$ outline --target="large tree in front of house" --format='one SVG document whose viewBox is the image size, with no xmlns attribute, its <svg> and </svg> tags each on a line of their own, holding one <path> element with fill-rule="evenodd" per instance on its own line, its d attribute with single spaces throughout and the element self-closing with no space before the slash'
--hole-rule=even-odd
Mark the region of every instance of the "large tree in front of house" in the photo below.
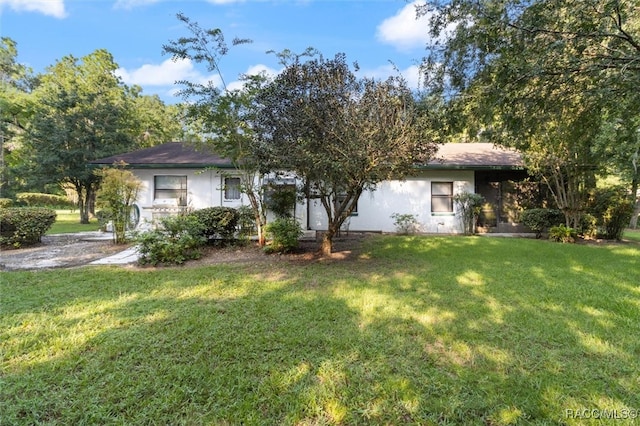
<svg viewBox="0 0 640 426">
<path fill-rule="evenodd" d="M 344 222 L 353 212 L 363 191 L 374 189 L 379 182 L 391 179 L 401 179 L 409 173 L 416 161 L 424 161 L 435 152 L 435 145 L 424 140 L 414 97 L 401 77 L 392 77 L 384 81 L 357 77 L 342 54 L 327 60 L 316 52 L 309 50 L 302 55 L 292 55 L 289 51 L 279 55 L 286 68 L 256 97 L 260 110 L 255 125 L 263 144 L 262 152 L 270 158 L 274 167 L 293 171 L 303 180 L 305 195 L 318 200 L 325 208 L 329 225 L 323 236 L 321 249 L 324 254 L 331 254 L 334 237 Z"/>
<path fill-rule="evenodd" d="M 263 176 L 269 170 L 264 156 L 260 149 L 259 138 L 253 125 L 255 113 L 255 97 L 267 79 L 265 75 L 241 76 L 243 87 L 231 90 L 226 83 L 220 62 L 230 49 L 220 28 L 204 29 L 196 22 L 181 13 L 176 16 L 188 29 L 190 36 L 171 41 L 163 47 L 164 53 L 171 55 L 174 60 L 188 59 L 196 63 L 202 63 L 219 78 L 219 82 L 209 81 L 205 83 L 190 81 L 178 81 L 182 87 L 179 93 L 186 101 L 184 105 L 184 122 L 192 131 L 196 131 L 200 143 L 193 141 L 199 149 L 206 150 L 229 159 L 234 166 L 236 174 L 240 177 L 240 189 L 247 196 L 253 212 L 258 234 L 258 241 L 261 246 L 265 244 L 266 207 L 263 203 Z M 245 39 L 233 39 L 232 46 L 250 43 Z"/>
<path fill-rule="evenodd" d="M 133 141 L 127 125 L 129 112 L 126 88 L 114 73 L 118 67 L 107 50 L 98 50 L 80 59 L 68 55 L 50 67 L 42 77 L 39 86 L 33 93 L 37 106 L 30 124 L 28 143 L 32 156 L 33 173 L 43 180 L 71 184 L 75 190 L 79 199 L 80 222 L 87 224 L 99 183 L 99 178 L 88 165 L 90 161 L 123 152 L 132 148 Z"/>
</svg>

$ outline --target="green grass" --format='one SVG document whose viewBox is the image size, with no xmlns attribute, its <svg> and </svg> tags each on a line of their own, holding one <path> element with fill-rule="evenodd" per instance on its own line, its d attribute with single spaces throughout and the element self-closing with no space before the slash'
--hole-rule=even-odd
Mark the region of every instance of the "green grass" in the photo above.
<svg viewBox="0 0 640 426">
<path fill-rule="evenodd" d="M 626 240 L 634 242 L 639 242 L 640 244 L 640 229 L 635 229 L 637 230 L 631 229 L 626 229 L 623 234 L 623 239 Z"/>
<path fill-rule="evenodd" d="M 96 219 L 91 219 L 89 224 L 80 224 L 80 216 L 78 211 L 60 210 L 56 210 L 57 216 L 56 221 L 47 233 L 48 234 L 58 234 L 82 232 L 99 230 L 99 225 Z"/>
<path fill-rule="evenodd" d="M 602 410 L 624 417 L 627 410 L 640 408 L 640 244 L 564 245 L 541 240 L 476 237 L 379 237 L 367 241 L 363 254 L 353 261 L 301 263 L 264 263 L 164 269 L 88 268 L 52 271 L 3 273 L 0 279 L 0 339 L 2 362 L 0 381 L 0 424 L 310 424 L 632 424 L 638 420 L 603 420 L 566 418 L 567 410 Z"/>
</svg>

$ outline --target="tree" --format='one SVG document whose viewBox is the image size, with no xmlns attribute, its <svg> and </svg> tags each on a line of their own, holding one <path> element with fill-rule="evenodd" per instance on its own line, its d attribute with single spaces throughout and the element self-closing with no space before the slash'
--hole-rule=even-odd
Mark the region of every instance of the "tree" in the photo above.
<svg viewBox="0 0 640 426">
<path fill-rule="evenodd" d="M 565 212 L 568 224 L 575 225 L 582 207 L 584 191 L 595 186 L 595 176 L 610 159 L 594 148 L 598 136 L 606 124 L 604 111 L 620 111 L 630 105 L 638 105 L 639 96 L 636 88 L 640 82 L 640 20 L 635 2 L 619 0 L 588 0 L 581 2 L 562 0 L 492 0 L 481 2 L 449 1 L 431 1 L 417 10 L 419 14 L 430 14 L 434 39 L 424 63 L 430 85 L 448 96 L 455 111 L 465 116 L 457 130 L 489 138 L 497 143 L 513 146 L 524 152 L 530 169 L 537 172 L 548 184 L 560 208 Z M 622 155 L 631 159 L 636 148 L 626 146 L 630 149 Z M 438 37 L 449 31 L 448 38 Z"/>
<path fill-rule="evenodd" d="M 130 124 L 126 127 L 130 128 L 131 136 L 134 140 L 137 147 L 150 147 L 171 141 L 184 140 L 184 134 L 181 117 L 182 113 L 182 106 L 178 105 L 167 105 L 156 95 L 143 95 L 139 86 L 130 87 L 127 98 L 129 99 L 131 112 L 129 115 Z"/>
<path fill-rule="evenodd" d="M 88 223 L 100 177 L 94 174 L 88 163 L 93 160 L 124 152 L 133 147 L 133 141 L 127 130 L 127 116 L 129 112 L 125 87 L 114 73 L 117 67 L 107 50 L 98 50 L 78 60 L 72 56 L 66 56 L 48 69 L 37 89 L 33 92 L 37 105 L 30 127 L 28 142 L 32 156 L 33 173 L 44 180 L 72 184 L 78 196 L 81 223 Z"/>
<path fill-rule="evenodd" d="M 177 82 L 183 86 L 180 93 L 186 101 L 184 117 L 186 124 L 197 130 L 202 140 L 200 147 L 230 159 L 241 179 L 241 191 L 246 194 L 254 214 L 258 235 L 259 244 L 263 246 L 265 242 L 266 208 L 263 204 L 263 176 L 268 171 L 265 167 L 264 158 L 257 148 L 258 136 L 255 132 L 252 123 L 255 112 L 253 100 L 266 80 L 264 75 L 242 77 L 245 83 L 242 89 L 231 90 L 227 87 L 220 65 L 221 58 L 228 53 L 229 49 L 221 29 L 203 29 L 183 14 L 177 14 L 178 19 L 186 25 L 192 36 L 168 42 L 163 48 L 163 52 L 171 55 L 175 59 L 189 59 L 197 63 L 206 64 L 208 71 L 216 73 L 220 78 L 222 89 L 211 81 L 204 84 L 198 82 L 184 81 Z M 251 42 L 245 39 L 233 39 L 234 46 Z"/>
<path fill-rule="evenodd" d="M 385 81 L 357 78 L 347 63 L 344 55 L 340 54 L 328 60 L 310 50 L 301 55 L 281 54 L 285 69 L 256 98 L 260 109 L 255 125 L 263 146 L 261 150 L 269 157 L 272 167 L 293 171 L 303 180 L 305 196 L 320 200 L 327 214 L 328 228 L 323 236 L 321 251 L 325 254 L 331 254 L 333 238 L 344 222 L 354 210 L 363 191 L 375 189 L 376 184 L 386 179 L 401 179 L 409 173 L 416 161 L 424 161 L 435 152 L 435 144 L 424 142 L 413 96 L 402 77 L 392 77 Z M 311 58 L 303 62 L 302 58 L 310 54 Z"/>
<path fill-rule="evenodd" d="M 107 168 L 97 171 L 101 179 L 101 185 L 97 192 L 97 202 L 107 210 L 114 226 L 114 242 L 118 244 L 126 243 L 126 232 L 130 224 L 133 205 L 137 198 L 139 192 L 142 187 L 142 182 L 130 171 L 117 167 L 112 168 Z"/>
<path fill-rule="evenodd" d="M 0 40 L 0 172 L 1 176 L 0 187 L 4 197 L 15 194 L 17 184 L 23 180 L 22 176 L 29 172 L 19 170 L 22 159 L 20 148 L 22 144 L 21 139 L 24 135 L 27 123 L 33 111 L 33 104 L 29 95 L 38 80 L 32 75 L 31 70 L 17 62 L 17 44 L 11 39 L 3 36 Z"/>
</svg>

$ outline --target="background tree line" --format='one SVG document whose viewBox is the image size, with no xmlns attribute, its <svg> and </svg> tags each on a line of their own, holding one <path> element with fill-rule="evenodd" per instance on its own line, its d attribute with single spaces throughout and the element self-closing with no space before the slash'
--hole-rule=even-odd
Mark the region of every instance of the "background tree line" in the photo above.
<svg viewBox="0 0 640 426">
<path fill-rule="evenodd" d="M 80 223 L 88 223 L 90 213 L 94 213 L 95 196 L 100 178 L 88 167 L 90 161 L 112 155 L 173 140 L 183 139 L 179 105 L 167 105 L 157 96 L 143 95 L 140 86 L 126 86 L 114 73 L 118 67 L 110 53 L 101 49 L 81 58 L 66 56 L 47 68 L 45 72 L 37 75 L 16 61 L 18 51 L 15 41 L 3 36 L 0 45 L 0 109 L 1 173 L 0 190 L 4 198 L 13 198 L 17 192 L 35 192 L 64 193 L 63 187 L 69 188 L 75 193 L 80 213 Z"/>
</svg>

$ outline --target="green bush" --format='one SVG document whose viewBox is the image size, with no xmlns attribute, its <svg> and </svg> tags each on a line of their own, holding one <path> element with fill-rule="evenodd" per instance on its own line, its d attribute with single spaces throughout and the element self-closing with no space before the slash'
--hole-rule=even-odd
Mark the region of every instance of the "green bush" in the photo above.
<svg viewBox="0 0 640 426">
<path fill-rule="evenodd" d="M 476 225 L 478 217 L 482 209 L 482 206 L 484 202 L 484 197 L 479 194 L 466 192 L 454 195 L 453 200 L 456 204 L 460 215 L 463 227 L 463 231 L 465 235 L 471 235 L 475 233 Z"/>
<path fill-rule="evenodd" d="M 197 219 L 202 226 L 202 236 L 208 240 L 217 239 L 225 241 L 233 240 L 237 229 L 239 218 L 239 214 L 236 209 L 228 207 L 211 207 L 193 211 L 190 215 Z"/>
<path fill-rule="evenodd" d="M 65 196 L 42 193 L 17 193 L 16 198 L 18 203 L 31 207 L 41 207 L 64 208 L 69 208 L 74 207 L 72 202 Z"/>
<path fill-rule="evenodd" d="M 246 238 L 256 234 L 257 230 L 254 212 L 250 206 L 241 206 L 237 208 L 238 216 L 238 229 L 239 235 Z"/>
<path fill-rule="evenodd" d="M 540 238 L 543 232 L 550 227 L 561 224 L 564 220 L 564 216 L 562 212 L 556 209 L 536 208 L 534 209 L 530 209 L 523 211 L 521 219 L 523 224 L 536 233 L 536 238 Z"/>
<path fill-rule="evenodd" d="M 590 213 L 596 217 L 599 230 L 599 236 L 608 239 L 620 240 L 625 229 L 628 225 L 633 213 L 633 204 L 630 200 L 624 187 L 616 186 L 605 188 L 599 188 L 593 191 L 589 195 L 589 203 L 588 208 Z"/>
<path fill-rule="evenodd" d="M 419 223 L 413 214 L 406 214 L 392 213 L 391 217 L 394 221 L 394 225 L 396 229 L 396 233 L 402 235 L 412 235 L 418 231 Z"/>
<path fill-rule="evenodd" d="M 595 238 L 597 235 L 597 218 L 591 214 L 586 213 L 581 216 L 580 223 L 579 233 L 585 238 Z"/>
<path fill-rule="evenodd" d="M 139 264 L 159 265 L 182 264 L 188 260 L 199 259 L 202 255 L 202 248 L 206 243 L 202 225 L 195 216 L 190 215 L 166 217 L 160 220 L 158 229 L 141 233 L 137 238 L 139 257 Z"/>
<path fill-rule="evenodd" d="M 303 234 L 301 227 L 297 220 L 294 218 L 278 218 L 266 226 L 267 237 L 271 240 L 269 245 L 265 246 L 265 252 L 270 253 L 286 253 L 295 250 L 299 245 L 299 239 Z"/>
<path fill-rule="evenodd" d="M 0 198 L 0 208 L 7 208 L 12 207 L 13 203 L 13 200 L 9 198 Z"/>
<path fill-rule="evenodd" d="M 575 229 L 567 227 L 563 224 L 558 226 L 551 227 L 549 231 L 549 239 L 553 241 L 565 243 L 574 243 L 577 236 L 577 233 Z"/>
<path fill-rule="evenodd" d="M 41 237 L 51 228 L 56 219 L 56 212 L 50 208 L 32 207 L 22 208 L 4 208 L 0 209 L 0 245 L 19 247 L 37 243 L 41 241 Z"/>
</svg>

